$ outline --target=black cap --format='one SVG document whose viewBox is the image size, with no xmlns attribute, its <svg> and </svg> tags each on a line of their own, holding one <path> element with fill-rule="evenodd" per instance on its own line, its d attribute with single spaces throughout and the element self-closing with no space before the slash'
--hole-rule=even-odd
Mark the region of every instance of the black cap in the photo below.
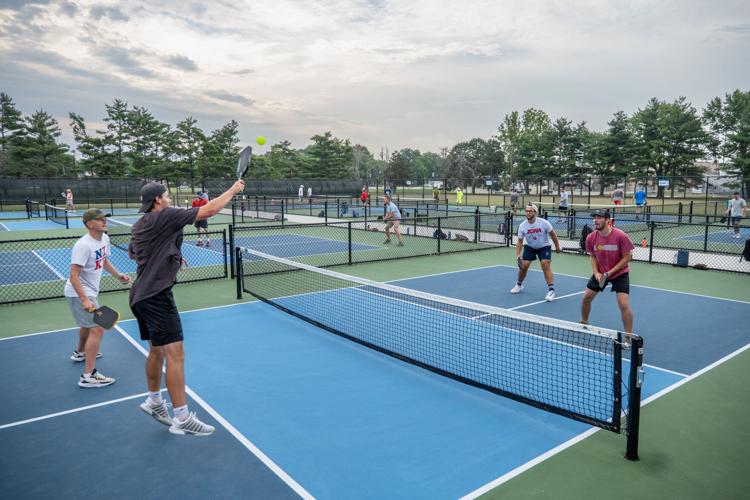
<svg viewBox="0 0 750 500">
<path fill-rule="evenodd" d="M 591 212 L 591 216 L 594 217 L 598 216 L 606 218 L 610 218 L 610 213 L 609 209 L 601 208 L 597 209 L 596 209 Z"/>
<path fill-rule="evenodd" d="M 84 225 L 87 221 L 95 220 L 99 220 L 104 219 L 111 216 L 111 214 L 103 212 L 102 210 L 95 208 L 90 208 L 84 212 L 82 217 Z"/>
<path fill-rule="evenodd" d="M 156 182 L 151 182 L 144 185 L 141 189 L 140 196 L 142 204 L 139 212 L 144 213 L 149 211 L 152 207 L 154 200 L 168 190 L 165 186 Z"/>
</svg>

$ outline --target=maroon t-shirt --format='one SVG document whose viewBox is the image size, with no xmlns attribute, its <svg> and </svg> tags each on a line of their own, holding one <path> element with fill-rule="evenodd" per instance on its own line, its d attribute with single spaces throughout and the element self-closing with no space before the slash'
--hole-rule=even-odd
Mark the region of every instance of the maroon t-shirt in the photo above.
<svg viewBox="0 0 750 500">
<path fill-rule="evenodd" d="M 611 231 L 606 237 L 601 235 L 599 231 L 595 231 L 588 235 L 585 246 L 587 253 L 595 255 L 597 262 L 597 266 L 600 273 L 608 272 L 611 269 L 621 260 L 623 256 L 633 250 L 634 246 L 626 233 L 621 230 L 613 227 Z M 629 271 L 627 264 L 624 268 L 609 276 L 610 280 Z"/>
<path fill-rule="evenodd" d="M 180 248 L 182 243 L 184 226 L 193 224 L 200 208 L 181 209 L 169 207 L 160 211 L 145 213 L 133 226 L 128 250 L 136 262 L 137 268 L 137 277 L 129 292 L 129 302 L 131 306 L 140 301 L 153 296 L 173 285 L 182 264 L 182 256 Z"/>
</svg>

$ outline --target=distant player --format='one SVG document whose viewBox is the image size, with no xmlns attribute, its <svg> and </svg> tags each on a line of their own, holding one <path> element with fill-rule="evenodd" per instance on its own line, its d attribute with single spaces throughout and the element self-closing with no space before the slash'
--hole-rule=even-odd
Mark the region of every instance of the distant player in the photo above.
<svg viewBox="0 0 750 500">
<path fill-rule="evenodd" d="M 398 246 L 400 247 L 404 246 L 403 239 L 399 227 L 401 217 L 401 213 L 397 206 L 393 203 L 390 195 L 385 195 L 384 198 L 386 215 L 383 218 L 386 223 L 385 227 L 386 237 L 384 244 L 390 244 L 391 242 L 390 229 L 392 228 L 399 241 Z"/>
<path fill-rule="evenodd" d="M 569 194 L 566 187 L 563 187 L 560 196 L 560 201 L 558 207 L 558 212 L 562 215 L 567 215 L 569 206 Z"/>
<path fill-rule="evenodd" d="M 197 246 L 201 246 L 203 245 L 201 237 L 201 228 L 205 232 L 206 240 L 206 247 L 210 247 L 210 237 L 208 231 L 208 223 L 207 219 L 201 220 L 196 219 L 194 223 L 198 237 Z M 200 207 L 208 203 L 207 196 L 204 196 L 204 193 L 198 192 L 195 199 L 193 200 L 192 205 L 193 208 Z"/>
<path fill-rule="evenodd" d="M 740 225 L 742 217 L 746 217 L 747 206 L 746 201 L 740 197 L 740 192 L 734 192 L 734 197 L 729 200 L 727 210 L 723 213 L 730 218 L 734 228 L 734 233 L 733 238 L 739 239 L 741 237 L 740 232 Z"/>
<path fill-rule="evenodd" d="M 74 211 L 75 209 L 74 203 L 74 199 L 72 191 L 69 187 L 65 192 L 66 210 L 70 211 Z"/>
<path fill-rule="evenodd" d="M 456 192 L 456 205 L 461 206 L 459 205 L 463 205 L 463 198 L 464 194 L 461 188 L 462 187 L 457 187 Z"/>
<path fill-rule="evenodd" d="M 608 210 L 598 209 L 591 213 L 596 230 L 587 237 L 585 247 L 587 252 L 590 256 L 590 262 L 593 273 L 587 284 L 581 303 L 581 324 L 588 324 L 592 301 L 598 293 L 604 290 L 611 283 L 611 290 L 616 293 L 617 302 L 620 309 L 623 327 L 626 334 L 632 334 L 633 322 L 633 315 L 629 302 L 629 264 L 634 246 L 626 233 L 619 229 L 613 227 L 609 224 L 610 214 Z M 605 283 L 600 286 L 600 279 Z"/>
<path fill-rule="evenodd" d="M 519 196 L 518 192 L 514 187 L 511 192 L 510 200 L 511 206 L 511 208 L 514 214 L 515 214 L 519 201 Z"/>
<path fill-rule="evenodd" d="M 615 213 L 618 205 L 619 207 L 622 203 L 624 198 L 624 192 L 622 188 L 616 187 L 617 188 L 612 191 L 611 196 L 612 201 L 615 206 Z"/>
<path fill-rule="evenodd" d="M 299 187 L 298 192 L 298 201 L 301 202 L 304 196 L 304 185 L 301 184 Z"/>
<path fill-rule="evenodd" d="M 640 219 L 641 209 L 646 205 L 647 201 L 646 192 L 642 186 L 638 186 L 637 190 L 635 191 L 633 199 L 636 206 L 636 220 Z"/>
<path fill-rule="evenodd" d="M 556 252 L 560 253 L 560 243 L 552 226 L 547 220 L 537 217 L 539 211 L 535 205 L 530 204 L 525 209 L 526 220 L 521 223 L 518 230 L 517 257 L 519 264 L 517 283 L 509 292 L 513 294 L 520 293 L 523 289 L 523 283 L 532 262 L 538 257 L 548 286 L 548 291 L 545 297 L 545 301 L 552 301 L 555 297 L 554 275 L 551 269 L 551 251 L 550 238 L 554 243 Z"/>
</svg>

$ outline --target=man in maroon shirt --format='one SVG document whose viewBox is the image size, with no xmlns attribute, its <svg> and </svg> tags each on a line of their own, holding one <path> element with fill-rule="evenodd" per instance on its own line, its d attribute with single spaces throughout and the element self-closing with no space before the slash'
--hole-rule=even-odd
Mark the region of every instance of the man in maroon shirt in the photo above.
<svg viewBox="0 0 750 500">
<path fill-rule="evenodd" d="M 615 293 L 620 310 L 624 329 L 626 334 L 632 334 L 633 316 L 629 301 L 629 269 L 628 265 L 631 259 L 631 253 L 634 247 L 627 234 L 621 230 L 611 226 L 609 210 L 597 209 L 592 214 L 596 230 L 591 233 L 586 239 L 586 250 L 589 255 L 593 274 L 587 284 L 581 303 L 581 323 L 587 325 L 593 299 L 611 283 L 611 290 Z M 630 336 L 626 335 L 626 344 Z"/>
</svg>

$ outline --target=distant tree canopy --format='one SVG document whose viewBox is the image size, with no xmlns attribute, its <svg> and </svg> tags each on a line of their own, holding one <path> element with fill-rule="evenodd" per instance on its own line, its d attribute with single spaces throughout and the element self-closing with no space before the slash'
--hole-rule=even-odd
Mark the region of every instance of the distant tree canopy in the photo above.
<svg viewBox="0 0 750 500">
<path fill-rule="evenodd" d="M 667 176 L 698 179 L 701 174 L 695 160 L 712 158 L 725 164 L 728 171 L 750 188 L 750 91 L 737 91 L 712 99 L 700 114 L 683 96 L 669 103 L 653 98 L 631 115 L 621 110 L 614 113 L 606 131 L 590 131 L 584 121 L 576 124 L 564 117 L 553 118 L 538 108 L 510 112 L 501 119 L 495 136 L 475 138 L 442 149 L 438 153 L 406 148 L 375 156 L 366 147 L 334 136 L 330 130 L 310 137 L 310 145 L 296 150 L 287 139 L 271 145 L 266 153 L 253 157 L 249 174 L 257 179 L 311 178 L 324 179 L 388 179 L 393 183 L 424 182 L 432 178 L 449 179 L 451 183 L 475 187 L 485 179 L 502 179 L 510 183 L 581 179 L 590 175 L 614 180 L 626 177 Z M 207 134 L 190 115 L 174 126 L 160 121 L 148 109 L 117 99 L 104 106 L 103 130 L 88 130 L 84 117 L 72 111 L 68 116 L 77 154 L 60 141 L 60 124 L 43 109 L 23 116 L 9 95 L 0 92 L 0 176 L 107 176 L 147 178 L 181 178 L 193 185 L 201 179 L 231 177 L 239 152 L 238 123 L 234 120 Z"/>
</svg>

